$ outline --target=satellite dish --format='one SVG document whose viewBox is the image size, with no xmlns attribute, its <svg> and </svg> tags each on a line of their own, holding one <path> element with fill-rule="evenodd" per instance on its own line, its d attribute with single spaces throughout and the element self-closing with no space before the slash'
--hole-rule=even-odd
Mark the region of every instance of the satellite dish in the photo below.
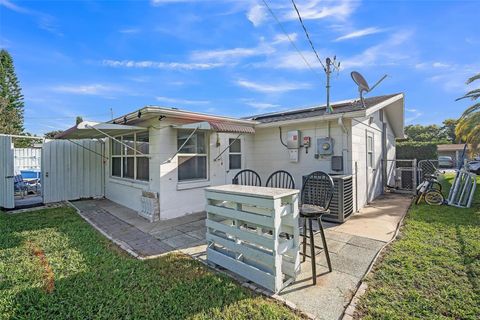
<svg viewBox="0 0 480 320">
<path fill-rule="evenodd" d="M 357 84 L 359 93 L 360 95 L 360 99 L 364 108 L 366 108 L 363 95 L 364 92 L 367 93 L 371 92 L 375 87 L 387 77 L 387 75 L 384 75 L 374 86 L 370 88 L 367 81 L 366 80 L 360 73 L 356 71 L 351 71 L 351 76 L 354 82 Z"/>
</svg>

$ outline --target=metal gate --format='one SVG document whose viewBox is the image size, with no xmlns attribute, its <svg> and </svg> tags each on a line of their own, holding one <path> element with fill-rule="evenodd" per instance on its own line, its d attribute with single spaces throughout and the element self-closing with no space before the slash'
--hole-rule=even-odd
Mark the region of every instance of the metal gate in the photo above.
<svg viewBox="0 0 480 320">
<path fill-rule="evenodd" d="M 13 148 L 12 137 L 3 135 L 0 135 L 0 208 L 12 209 L 15 205 L 14 200 L 14 153 Z"/>
<path fill-rule="evenodd" d="M 93 140 L 75 140 L 74 142 L 65 140 L 51 140 L 44 143 L 42 150 L 42 183 L 44 199 L 44 203 L 56 202 L 83 198 L 100 197 L 104 197 L 104 170 L 105 166 L 103 154 L 104 154 L 104 145 L 101 141 Z"/>
<path fill-rule="evenodd" d="M 393 160 L 387 160 L 386 163 L 387 172 L 386 187 L 391 190 L 397 192 L 402 193 L 406 193 L 415 194 L 418 181 L 418 174 L 419 172 L 416 159 L 397 159 Z"/>
</svg>

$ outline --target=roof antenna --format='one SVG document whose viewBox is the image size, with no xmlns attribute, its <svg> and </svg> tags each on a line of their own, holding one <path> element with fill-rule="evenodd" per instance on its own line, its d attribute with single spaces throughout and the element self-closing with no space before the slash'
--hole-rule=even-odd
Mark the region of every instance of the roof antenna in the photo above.
<svg viewBox="0 0 480 320">
<path fill-rule="evenodd" d="M 338 72 L 339 72 L 340 66 L 340 62 L 337 62 L 336 57 L 337 56 L 334 56 L 333 61 L 328 56 L 326 59 L 326 65 L 324 68 L 327 80 L 326 83 L 327 102 L 326 107 L 326 113 L 330 114 L 333 113 L 333 109 L 330 104 L 330 77 L 332 72 L 332 68 Z"/>
<path fill-rule="evenodd" d="M 364 99 L 363 94 L 364 92 L 367 93 L 371 92 L 374 88 L 378 86 L 387 76 L 386 74 L 379 80 L 376 82 L 374 86 L 370 88 L 367 81 L 365 79 L 360 73 L 356 71 L 351 71 L 351 76 L 354 82 L 357 84 L 359 93 L 363 108 L 366 108 Z"/>
</svg>

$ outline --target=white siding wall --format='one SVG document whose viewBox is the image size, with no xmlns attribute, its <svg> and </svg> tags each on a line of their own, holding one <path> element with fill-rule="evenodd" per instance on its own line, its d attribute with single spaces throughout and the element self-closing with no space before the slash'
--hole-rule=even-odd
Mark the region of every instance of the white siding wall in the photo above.
<svg viewBox="0 0 480 320">
<path fill-rule="evenodd" d="M 41 169 L 41 148 L 14 148 L 14 161 L 15 173 L 18 174 L 20 173 L 20 170 L 29 169 Z"/>
<path fill-rule="evenodd" d="M 158 141 L 162 141 L 162 147 L 159 155 L 157 159 L 160 170 L 160 219 L 168 219 L 205 210 L 205 196 L 203 188 L 207 186 L 212 186 L 230 183 L 227 178 L 228 152 L 227 150 L 218 161 L 213 161 L 228 145 L 228 138 L 236 137 L 236 134 L 230 134 L 218 133 L 218 140 L 221 146 L 217 146 L 217 133 L 209 133 L 209 157 L 208 161 L 209 165 L 209 178 L 207 181 L 189 182 L 179 182 L 177 169 L 178 163 L 178 157 L 173 158 L 170 162 L 165 162 L 177 151 L 177 130 L 168 126 L 156 132 Z M 241 137 L 243 150 L 249 150 L 251 147 L 251 135 L 246 134 Z M 244 157 L 242 165 L 245 168 L 249 166 L 249 161 L 248 157 Z"/>
<path fill-rule="evenodd" d="M 382 170 L 382 133 L 383 127 L 378 110 L 372 115 L 373 121 L 369 125 L 369 117 L 358 119 L 361 123 L 353 121 L 352 130 L 352 155 L 353 153 L 352 166 L 355 167 L 355 161 L 358 169 L 357 176 L 357 187 L 358 185 L 357 196 L 358 208 L 361 208 L 370 201 L 383 193 Z M 373 178 L 368 181 L 367 166 L 366 139 L 367 131 L 373 133 L 374 139 L 374 168 L 376 169 L 373 173 Z M 387 124 L 387 138 L 386 142 L 387 146 L 386 154 L 388 159 L 395 159 L 395 138 L 387 117 L 386 113 L 384 113 L 384 120 Z M 391 167 L 394 164 L 391 160 L 387 166 L 387 179 L 388 183 L 393 183 L 393 171 Z"/>
<path fill-rule="evenodd" d="M 171 125 L 179 125 L 187 122 L 164 120 L 160 122 L 136 124 L 142 126 L 151 126 L 149 130 L 150 136 L 150 182 L 144 182 L 111 177 L 110 161 L 108 161 L 106 172 L 106 198 L 137 211 L 141 211 L 141 198 L 142 190 L 159 193 L 160 211 L 160 219 L 165 220 L 204 210 L 205 206 L 205 200 L 204 187 L 230 183 L 227 178 L 226 170 L 228 155 L 227 150 L 217 162 L 212 161 L 228 146 L 228 138 L 235 138 L 238 134 L 218 134 L 220 146 L 217 146 L 217 133 L 209 133 L 209 171 L 207 180 L 187 183 L 178 181 L 178 157 L 174 157 L 170 162 L 166 162 L 177 150 L 177 130 Z M 245 134 L 241 137 L 242 143 L 242 150 L 248 150 L 251 146 L 252 135 Z M 242 167 L 248 166 L 248 158 L 244 157 Z M 110 154 L 108 141 L 105 154 Z"/>
<path fill-rule="evenodd" d="M 289 161 L 289 156 L 288 149 L 282 145 L 279 139 L 279 130 L 278 126 L 266 128 L 257 128 L 253 140 L 253 144 L 247 155 L 250 160 L 251 168 L 259 173 L 264 185 L 270 174 L 277 170 L 283 169 L 291 173 L 295 180 L 296 188 L 301 188 L 302 182 L 302 176 L 318 170 L 329 173 L 348 174 L 352 172 L 351 164 L 350 139 L 350 120 L 344 120 L 345 126 L 348 132 L 344 133 L 336 121 L 330 121 L 330 135 L 334 142 L 334 155 L 344 156 L 344 168 L 343 172 L 335 172 L 331 170 L 331 156 L 321 156 L 315 160 L 316 146 L 316 138 L 324 138 L 328 136 L 328 125 L 326 121 L 305 123 L 294 125 L 282 126 L 283 140 L 286 143 L 286 135 L 289 130 L 301 130 L 301 139 L 305 136 L 311 136 L 311 146 L 306 154 L 306 148 L 299 148 L 299 160 L 296 164 Z"/>
</svg>

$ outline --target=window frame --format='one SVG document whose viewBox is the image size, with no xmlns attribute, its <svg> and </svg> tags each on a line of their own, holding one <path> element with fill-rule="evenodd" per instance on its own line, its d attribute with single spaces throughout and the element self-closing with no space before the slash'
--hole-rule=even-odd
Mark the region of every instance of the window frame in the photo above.
<svg viewBox="0 0 480 320">
<path fill-rule="evenodd" d="M 375 158 L 374 155 L 374 140 L 375 140 L 373 132 L 367 131 L 366 140 L 366 152 L 367 160 L 366 158 L 367 164 L 367 166 L 369 169 L 373 169 L 374 167 Z M 369 140 L 371 137 L 370 150 L 369 147 Z"/>
<path fill-rule="evenodd" d="M 148 130 L 121 135 L 113 137 L 123 143 L 124 143 L 124 138 L 133 136 L 134 146 L 135 152 L 128 147 L 128 151 L 126 145 L 120 144 L 120 154 L 113 154 L 114 144 L 118 142 L 113 139 L 110 139 L 110 166 L 109 175 L 111 178 L 124 180 L 131 181 L 138 183 L 148 183 L 150 180 L 150 172 L 148 174 L 148 179 L 138 179 L 138 158 L 148 158 L 149 171 L 150 171 L 150 138 Z M 139 153 L 138 148 L 139 140 L 137 140 L 137 134 L 144 134 L 147 133 L 149 140 L 148 142 L 149 146 L 148 154 L 143 154 Z M 133 173 L 133 178 L 127 177 L 124 176 L 124 163 L 127 158 L 134 158 Z M 120 175 L 118 176 L 113 174 L 113 159 L 120 159 Z M 130 155 L 129 152 L 133 152 Z"/>
<path fill-rule="evenodd" d="M 195 182 L 209 181 L 209 176 L 210 172 L 209 163 L 210 138 L 209 132 L 204 130 L 197 130 L 194 135 L 199 134 L 203 134 L 205 146 L 204 147 L 204 153 L 182 153 L 181 150 L 178 150 L 177 157 L 177 182 L 180 184 L 186 184 L 190 183 Z M 180 179 L 180 164 L 179 157 L 191 157 L 189 158 L 198 157 L 205 157 L 205 178 L 187 179 Z M 188 136 L 192 134 L 191 130 L 183 129 L 177 129 L 176 142 L 178 149 L 179 145 L 178 141 L 180 133 L 184 132 Z M 193 135 L 189 138 L 192 139 Z M 196 146 L 198 150 L 198 145 L 196 145 Z"/>
<path fill-rule="evenodd" d="M 228 154 L 228 170 L 241 170 L 243 166 L 243 154 L 242 152 L 243 148 L 242 143 L 242 139 L 240 138 L 228 138 L 228 143 L 229 147 Z M 238 168 L 232 168 L 231 165 L 231 160 L 230 156 L 233 155 L 241 156 L 240 157 L 240 167 Z M 231 147 L 233 144 L 232 140 L 237 140 L 240 146 L 240 151 L 236 152 L 234 152 L 230 151 Z"/>
</svg>

